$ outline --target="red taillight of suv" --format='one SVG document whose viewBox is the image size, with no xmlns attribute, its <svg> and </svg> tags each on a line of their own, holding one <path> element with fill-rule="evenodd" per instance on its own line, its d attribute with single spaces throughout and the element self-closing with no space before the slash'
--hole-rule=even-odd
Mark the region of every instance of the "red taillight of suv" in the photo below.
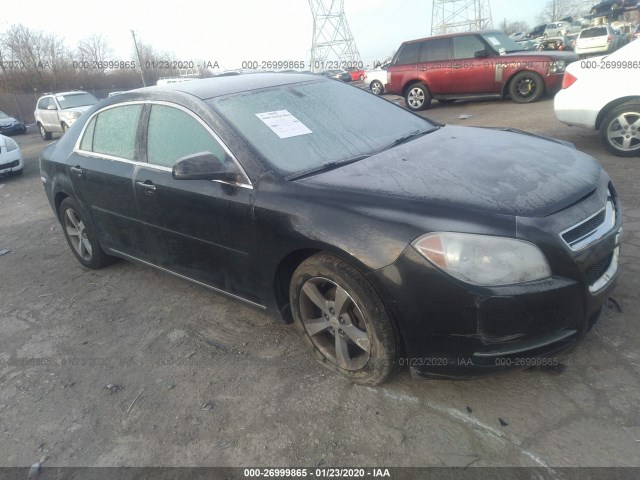
<svg viewBox="0 0 640 480">
<path fill-rule="evenodd" d="M 573 75 L 565 71 L 562 84 L 562 89 L 564 89 L 568 88 L 572 85 L 577 81 L 577 77 L 573 76 Z"/>
<path fill-rule="evenodd" d="M 607 42 L 610 43 L 613 41 L 613 38 L 610 34 L 607 38 Z"/>
</svg>

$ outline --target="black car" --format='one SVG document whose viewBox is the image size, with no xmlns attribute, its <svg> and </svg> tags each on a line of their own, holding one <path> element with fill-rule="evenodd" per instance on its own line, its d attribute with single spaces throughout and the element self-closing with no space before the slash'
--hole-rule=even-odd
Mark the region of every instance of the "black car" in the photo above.
<svg viewBox="0 0 640 480">
<path fill-rule="evenodd" d="M 420 375 L 469 377 L 510 367 L 533 365 L 576 343 L 596 323 L 616 279 L 621 231 L 620 201 L 608 176 L 595 160 L 568 144 L 516 130 L 447 126 L 432 122 L 365 91 L 312 75 L 255 74 L 193 81 L 132 91 L 104 100 L 80 117 L 63 137 L 41 153 L 41 173 L 46 193 L 75 257 L 87 268 L 102 268 L 118 257 L 149 265 L 261 308 L 297 325 L 323 365 L 360 384 L 380 384 L 404 364 Z"/>
<path fill-rule="evenodd" d="M 352 80 L 351 75 L 347 71 L 338 69 L 332 70 L 327 70 L 320 72 L 320 75 L 331 79 L 338 80 L 345 82 L 351 82 Z"/>
<path fill-rule="evenodd" d="M 534 39 L 543 36 L 545 30 L 547 26 L 547 24 L 542 24 L 535 27 L 527 33 L 527 35 L 523 38 L 528 39 Z"/>
</svg>

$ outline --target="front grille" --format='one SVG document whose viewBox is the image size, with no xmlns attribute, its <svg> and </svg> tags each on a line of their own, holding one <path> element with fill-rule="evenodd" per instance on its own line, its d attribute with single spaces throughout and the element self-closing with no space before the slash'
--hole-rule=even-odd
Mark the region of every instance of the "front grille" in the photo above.
<svg viewBox="0 0 640 480">
<path fill-rule="evenodd" d="M 613 257 L 613 253 L 612 253 L 587 268 L 585 273 L 585 277 L 587 281 L 588 285 L 592 286 L 600 277 L 602 277 L 609 267 L 611 263 Z"/>
<path fill-rule="evenodd" d="M 18 166 L 19 162 L 19 161 L 16 160 L 6 164 L 0 164 L 0 170 L 1 170 Z"/>
<path fill-rule="evenodd" d="M 603 210 L 591 218 L 572 229 L 564 233 L 561 237 L 569 244 L 570 244 L 588 235 L 594 231 L 605 221 L 606 213 L 604 209 Z"/>
</svg>

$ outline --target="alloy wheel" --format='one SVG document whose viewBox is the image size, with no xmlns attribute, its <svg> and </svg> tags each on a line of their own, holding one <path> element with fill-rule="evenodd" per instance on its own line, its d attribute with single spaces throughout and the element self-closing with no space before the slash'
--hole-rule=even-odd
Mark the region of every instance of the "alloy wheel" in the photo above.
<svg viewBox="0 0 640 480">
<path fill-rule="evenodd" d="M 421 107 L 425 101 L 425 95 L 423 90 L 414 86 L 409 92 L 407 96 L 407 101 L 411 107 L 416 109 Z"/>
<path fill-rule="evenodd" d="M 325 358 L 334 363 L 341 369 L 353 371 L 361 369 L 368 362 L 371 355 L 371 340 L 368 335 L 366 321 L 361 309 L 345 289 L 333 281 L 320 277 L 313 277 L 305 282 L 300 293 L 300 311 L 304 328 L 313 344 Z"/>
<path fill-rule="evenodd" d="M 92 247 L 88 238 L 86 228 L 82 220 L 75 210 L 69 208 L 65 210 L 64 219 L 64 226 L 70 240 L 72 246 L 79 257 L 88 262 L 91 261 L 93 253 Z"/>
<path fill-rule="evenodd" d="M 374 81 L 371 85 L 371 89 L 374 94 L 376 95 L 380 95 L 382 92 L 382 86 L 380 82 L 376 81 Z"/>
<path fill-rule="evenodd" d="M 607 129 L 607 138 L 612 147 L 623 152 L 631 152 L 640 150 L 640 112 L 632 112 L 627 112 L 621 113 L 610 122 Z"/>
</svg>

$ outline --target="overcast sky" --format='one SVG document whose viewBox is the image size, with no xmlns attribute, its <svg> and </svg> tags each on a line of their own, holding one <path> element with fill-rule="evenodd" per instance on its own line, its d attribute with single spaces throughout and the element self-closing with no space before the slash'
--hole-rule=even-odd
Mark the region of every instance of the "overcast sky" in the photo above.
<svg viewBox="0 0 640 480">
<path fill-rule="evenodd" d="M 313 24 L 308 0 L 244 0 L 205 2 L 190 0 L 159 1 L 111 0 L 103 3 L 84 0 L 65 0 L 41 9 L 32 2 L 13 2 L 3 10 L 0 19 L 0 32 L 15 23 L 21 23 L 31 28 L 52 32 L 64 37 L 68 46 L 74 48 L 79 40 L 93 33 L 103 34 L 108 40 L 117 60 L 131 60 L 132 44 L 130 30 L 134 28 L 139 39 L 152 45 L 156 50 L 175 53 L 177 59 L 217 61 L 225 68 L 239 68 L 243 60 L 309 60 Z M 432 2 L 425 0 L 345 0 L 345 12 L 358 49 L 365 63 L 383 59 L 391 54 L 403 40 L 424 37 L 430 34 Z M 495 27 L 504 19 L 525 21 L 532 27 L 544 4 L 544 0 L 490 0 Z"/>
</svg>

